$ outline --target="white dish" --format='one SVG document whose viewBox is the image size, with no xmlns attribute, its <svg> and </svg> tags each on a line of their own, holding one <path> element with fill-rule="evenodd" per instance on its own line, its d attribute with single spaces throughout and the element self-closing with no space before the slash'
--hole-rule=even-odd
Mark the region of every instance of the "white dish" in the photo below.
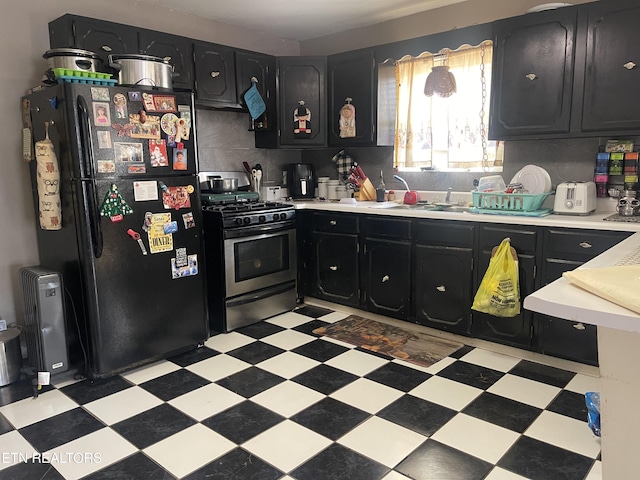
<svg viewBox="0 0 640 480">
<path fill-rule="evenodd" d="M 569 6 L 573 5 L 569 3 L 545 3 L 547 4 L 542 4 L 531 8 L 526 11 L 526 13 L 532 13 L 555 9 Z"/>
<path fill-rule="evenodd" d="M 540 167 L 535 165 L 526 165 L 515 175 L 511 181 L 512 184 L 519 183 L 531 194 L 539 194 L 551 191 L 552 186 L 551 179 L 547 171 Z"/>
</svg>

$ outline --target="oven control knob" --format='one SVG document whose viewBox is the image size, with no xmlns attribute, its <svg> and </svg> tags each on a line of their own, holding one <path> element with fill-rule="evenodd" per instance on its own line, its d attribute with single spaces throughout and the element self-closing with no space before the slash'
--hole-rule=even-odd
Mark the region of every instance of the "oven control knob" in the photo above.
<svg viewBox="0 0 640 480">
<path fill-rule="evenodd" d="M 235 223 L 239 225 L 242 225 L 243 221 L 242 222 L 242 218 L 239 217 L 235 219 Z"/>
<path fill-rule="evenodd" d="M 251 221 L 250 217 L 244 217 L 243 221 L 245 225 L 246 224 L 249 224 Z"/>
<path fill-rule="evenodd" d="M 278 213 L 274 213 L 273 216 L 273 220 L 276 221 L 280 218 L 280 215 Z"/>
<path fill-rule="evenodd" d="M 285 213 L 280 213 L 280 220 L 285 220 L 287 218 L 287 214 Z"/>
<path fill-rule="evenodd" d="M 260 215 L 258 218 L 259 222 L 264 222 L 266 221 L 266 217 L 264 215 Z"/>
</svg>

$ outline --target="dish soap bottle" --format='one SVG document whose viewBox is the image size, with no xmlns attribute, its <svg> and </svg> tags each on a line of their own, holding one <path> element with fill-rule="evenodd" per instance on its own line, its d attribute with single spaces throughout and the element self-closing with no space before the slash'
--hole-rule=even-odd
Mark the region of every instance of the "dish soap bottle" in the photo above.
<svg viewBox="0 0 640 480">
<path fill-rule="evenodd" d="M 379 202 L 384 202 L 385 200 L 385 186 L 383 178 L 383 172 L 381 169 L 380 176 L 380 180 L 378 185 L 376 189 L 376 201 Z"/>
</svg>

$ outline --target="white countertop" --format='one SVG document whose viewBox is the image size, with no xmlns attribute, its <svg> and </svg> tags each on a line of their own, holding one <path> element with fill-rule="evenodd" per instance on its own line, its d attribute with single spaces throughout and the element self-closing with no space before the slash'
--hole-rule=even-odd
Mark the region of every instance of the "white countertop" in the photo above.
<svg viewBox="0 0 640 480">
<path fill-rule="evenodd" d="M 640 332 L 640 315 L 588 292 L 572 284 L 563 277 L 525 297 L 523 308 L 549 315 L 573 321 L 602 326 L 625 331 Z M 578 268 L 599 268 L 613 266 L 626 257 L 640 249 L 640 233 L 636 233 Z"/>
<path fill-rule="evenodd" d="M 616 202 L 611 199 L 598 199 L 598 207 L 596 211 L 586 216 L 553 214 L 542 217 L 533 217 L 509 215 L 480 214 L 468 212 L 458 212 L 436 211 L 406 208 L 385 208 L 390 202 L 381 203 L 369 201 L 349 203 L 339 201 L 301 200 L 291 201 L 297 209 L 306 209 L 352 213 L 417 218 L 439 219 L 522 225 L 533 225 L 557 227 L 586 229 L 619 231 L 640 232 L 640 222 L 621 222 L 605 221 L 604 218 L 614 214 Z M 457 199 L 459 194 L 453 193 L 452 199 Z M 445 192 L 439 192 L 441 197 Z"/>
</svg>

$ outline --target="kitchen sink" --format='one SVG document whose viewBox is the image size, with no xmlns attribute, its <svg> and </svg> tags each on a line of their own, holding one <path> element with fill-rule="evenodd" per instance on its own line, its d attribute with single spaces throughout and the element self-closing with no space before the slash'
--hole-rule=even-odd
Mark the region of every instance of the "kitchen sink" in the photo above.
<svg viewBox="0 0 640 480">
<path fill-rule="evenodd" d="M 412 204 L 414 205 L 400 203 L 390 204 L 388 203 L 383 205 L 369 207 L 371 208 L 405 209 L 411 210 L 440 211 L 453 213 L 456 212 L 460 213 L 469 212 L 470 207 L 458 205 L 440 204 L 424 203 Z"/>
</svg>

